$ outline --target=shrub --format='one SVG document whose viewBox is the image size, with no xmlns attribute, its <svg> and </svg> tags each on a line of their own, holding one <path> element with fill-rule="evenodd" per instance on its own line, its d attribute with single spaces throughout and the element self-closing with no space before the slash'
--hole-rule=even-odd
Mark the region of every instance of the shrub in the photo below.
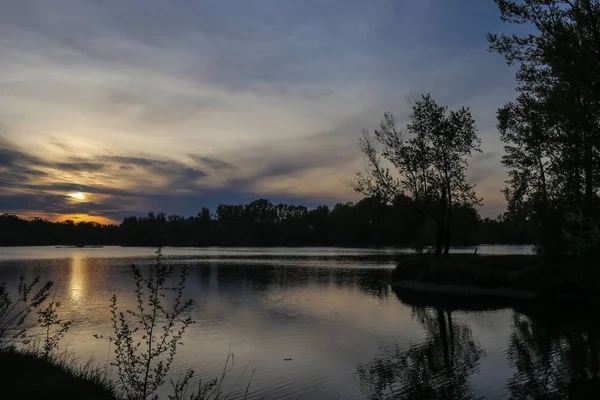
<svg viewBox="0 0 600 400">
<path fill-rule="evenodd" d="M 13 299 L 6 287 L 6 283 L 0 284 L 0 348 L 4 348 L 12 346 L 20 339 L 24 338 L 28 329 L 32 327 L 28 322 L 28 318 L 31 313 L 38 310 L 46 299 L 49 297 L 50 291 L 54 284 L 52 281 L 48 281 L 42 286 L 36 289 L 40 279 L 38 275 L 31 283 L 27 283 L 22 275 L 18 284 L 16 301 Z M 54 306 L 49 306 L 53 312 L 48 312 L 44 315 L 50 317 L 56 314 Z"/>
<path fill-rule="evenodd" d="M 119 311 L 116 294 L 112 296 L 110 306 L 113 335 L 109 340 L 114 344 L 115 360 L 110 364 L 116 367 L 120 386 L 128 399 L 158 399 L 157 391 L 164 384 L 175 356 L 178 345 L 182 343 L 182 339 L 187 327 L 194 322 L 189 316 L 185 317 L 186 311 L 193 305 L 193 300 L 183 300 L 187 270 L 184 266 L 181 272 L 178 283 L 174 286 L 168 286 L 167 282 L 173 272 L 173 268 L 162 263 L 162 252 L 160 248 L 156 251 L 156 264 L 145 273 L 135 264 L 131 266 L 135 281 L 137 305 L 136 310 Z M 164 302 L 168 293 L 174 293 L 174 303 L 170 309 L 165 309 Z M 194 375 L 191 369 L 187 374 Z"/>
</svg>

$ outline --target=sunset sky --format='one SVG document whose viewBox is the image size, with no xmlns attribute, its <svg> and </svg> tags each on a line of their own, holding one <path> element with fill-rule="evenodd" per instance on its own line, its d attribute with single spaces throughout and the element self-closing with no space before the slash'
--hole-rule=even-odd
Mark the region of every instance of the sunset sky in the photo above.
<svg viewBox="0 0 600 400">
<path fill-rule="evenodd" d="M 213 208 L 220 203 L 244 203 L 260 197 L 309 206 L 359 200 L 347 183 L 362 164 L 356 141 L 363 128 L 373 129 L 385 111 L 393 111 L 403 125 L 407 118 L 406 97 L 430 91 L 438 102 L 452 107 L 471 106 L 484 150 L 472 162 L 469 176 L 483 200 L 482 216 L 494 216 L 502 211 L 505 171 L 500 162 L 502 147 L 496 128 L 495 109 L 515 97 L 514 73 L 499 55 L 487 52 L 486 33 L 504 30 L 493 0 L 228 0 L 76 0 L 0 1 L 0 211 L 31 217 L 90 219 L 103 222 L 153 210 L 184 215 L 195 215 L 203 205 Z"/>
</svg>

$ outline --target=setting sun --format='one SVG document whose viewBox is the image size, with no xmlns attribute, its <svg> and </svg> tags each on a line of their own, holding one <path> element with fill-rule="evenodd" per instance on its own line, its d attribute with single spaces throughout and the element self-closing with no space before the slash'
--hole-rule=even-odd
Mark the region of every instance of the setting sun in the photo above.
<svg viewBox="0 0 600 400">
<path fill-rule="evenodd" d="M 84 194 L 80 192 L 75 192 L 77 193 L 73 193 L 69 194 L 69 196 L 75 199 L 80 200 L 84 200 L 85 198 Z"/>
</svg>

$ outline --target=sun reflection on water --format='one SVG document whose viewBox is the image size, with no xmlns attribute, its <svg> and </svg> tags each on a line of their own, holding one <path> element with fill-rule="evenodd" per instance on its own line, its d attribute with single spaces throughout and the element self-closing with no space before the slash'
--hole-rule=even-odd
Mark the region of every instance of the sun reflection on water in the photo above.
<svg viewBox="0 0 600 400">
<path fill-rule="evenodd" d="M 88 261 L 87 257 L 75 254 L 71 257 L 70 261 L 71 271 L 70 270 L 69 289 L 70 297 L 73 302 L 77 304 L 81 302 L 86 296 Z"/>
</svg>

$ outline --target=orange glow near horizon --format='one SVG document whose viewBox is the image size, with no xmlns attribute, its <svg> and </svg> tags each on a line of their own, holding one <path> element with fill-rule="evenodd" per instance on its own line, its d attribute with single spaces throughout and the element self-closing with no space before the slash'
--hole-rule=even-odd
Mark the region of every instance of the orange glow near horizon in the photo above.
<svg viewBox="0 0 600 400">
<path fill-rule="evenodd" d="M 120 223 L 116 221 L 102 216 L 83 214 L 65 214 L 61 215 L 57 215 L 54 217 L 47 218 L 54 222 L 63 222 L 67 220 L 71 220 L 76 223 L 81 222 L 94 222 L 105 225 L 116 224 Z"/>
<path fill-rule="evenodd" d="M 106 217 L 97 215 L 81 214 L 49 214 L 41 212 L 32 212 L 30 213 L 22 213 L 16 214 L 21 218 L 25 219 L 29 219 L 37 217 L 53 222 L 63 222 L 67 220 L 71 220 L 76 223 L 81 222 L 94 222 L 105 225 L 112 225 L 110 224 L 119 225 L 120 222 Z"/>
</svg>

